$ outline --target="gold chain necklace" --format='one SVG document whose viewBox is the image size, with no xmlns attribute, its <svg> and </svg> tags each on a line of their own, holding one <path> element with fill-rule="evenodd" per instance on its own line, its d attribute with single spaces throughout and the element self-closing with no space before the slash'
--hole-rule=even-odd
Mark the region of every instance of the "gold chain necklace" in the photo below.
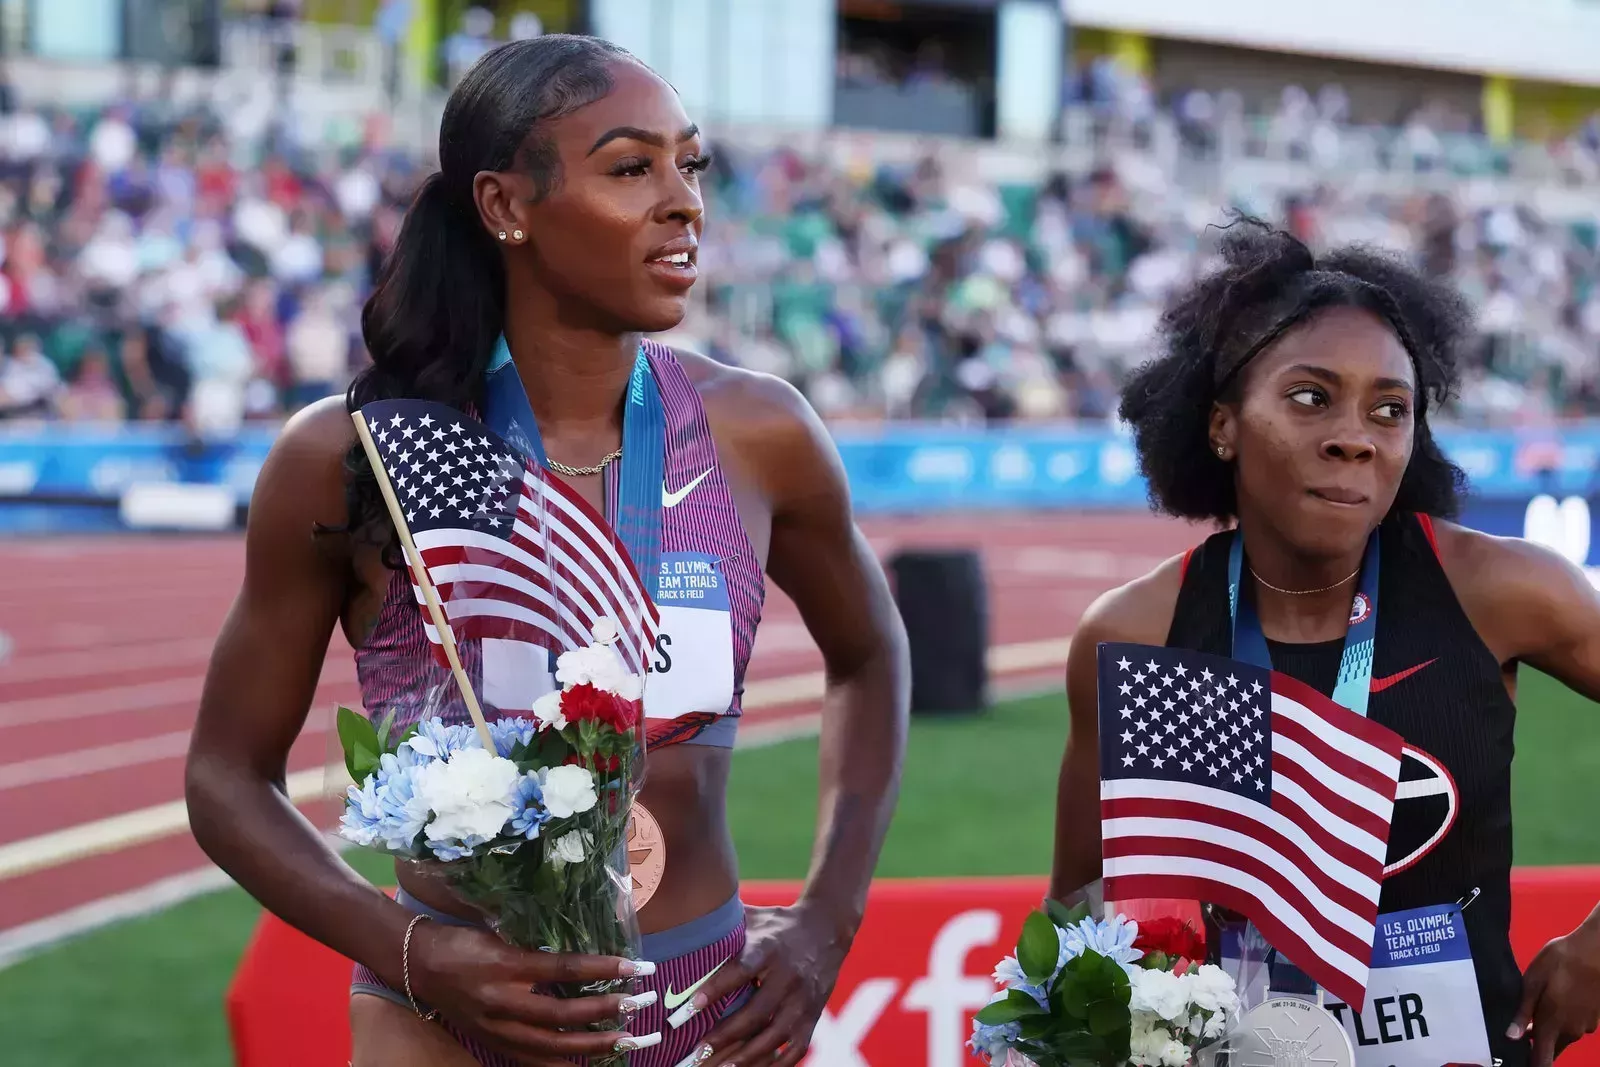
<svg viewBox="0 0 1600 1067">
<path fill-rule="evenodd" d="M 569 477 L 577 477 L 590 476 L 601 474 L 608 465 L 621 457 L 623 449 L 619 447 L 601 459 L 598 464 L 582 467 L 573 467 L 552 459 L 548 461 L 549 467 L 556 472 Z"/>
<path fill-rule="evenodd" d="M 1311 595 L 1330 591 L 1339 588 L 1356 578 L 1360 572 L 1360 567 L 1345 578 L 1335 583 L 1318 589 L 1304 590 L 1293 590 L 1281 588 L 1266 582 L 1251 566 L 1250 571 L 1253 578 L 1260 584 L 1273 591 L 1287 595 Z"/>
</svg>

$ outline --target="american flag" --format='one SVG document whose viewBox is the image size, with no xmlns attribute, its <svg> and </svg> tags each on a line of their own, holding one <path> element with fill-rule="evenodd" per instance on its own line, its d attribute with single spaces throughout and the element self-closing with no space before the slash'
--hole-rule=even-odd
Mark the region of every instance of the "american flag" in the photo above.
<svg viewBox="0 0 1600 1067">
<path fill-rule="evenodd" d="M 1330 993 L 1353 1005 L 1364 1002 L 1391 820 L 1402 761 L 1401 737 L 1285 675 L 1229 659 L 1177 649 L 1110 643 L 1099 646 L 1098 669 L 1102 848 L 1106 899 L 1173 898 L 1209 901 L 1247 916 L 1277 950 Z"/>
<path fill-rule="evenodd" d="M 365 424 L 454 637 L 518 643 L 559 652 L 591 643 L 594 623 L 610 617 L 623 637 L 617 645 L 629 670 L 643 674 L 659 617 L 627 554 L 604 519 L 574 490 L 529 461 L 485 426 L 442 404 L 394 399 L 364 405 L 357 414 Z M 440 635 L 428 615 L 423 592 L 413 573 L 413 587 L 426 619 L 425 629 L 439 659 L 444 660 Z M 536 692 L 514 706 L 530 706 Z"/>
</svg>

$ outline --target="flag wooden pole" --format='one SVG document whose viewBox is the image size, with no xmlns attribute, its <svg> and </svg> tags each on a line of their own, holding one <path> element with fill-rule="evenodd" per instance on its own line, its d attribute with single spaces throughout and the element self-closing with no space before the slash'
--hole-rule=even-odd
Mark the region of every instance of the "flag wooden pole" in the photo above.
<svg viewBox="0 0 1600 1067">
<path fill-rule="evenodd" d="M 402 545 L 415 579 L 422 592 L 452 671 L 470 715 L 487 752 L 495 754 L 497 750 L 471 683 L 461 663 L 451 628 L 412 537 L 400 506 L 369 430 L 359 411 L 352 412 L 351 416 Z"/>
</svg>

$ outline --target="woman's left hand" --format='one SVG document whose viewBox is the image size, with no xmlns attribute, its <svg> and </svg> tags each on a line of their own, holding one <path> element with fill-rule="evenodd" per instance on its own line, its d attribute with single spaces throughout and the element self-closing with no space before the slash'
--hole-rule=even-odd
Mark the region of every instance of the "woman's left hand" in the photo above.
<svg viewBox="0 0 1600 1067">
<path fill-rule="evenodd" d="M 786 908 L 746 907 L 746 946 L 740 957 L 721 968 L 693 999 L 698 1007 L 713 1005 L 752 982 L 758 987 L 749 1001 L 720 1022 L 701 1043 L 713 1049 L 710 1057 L 700 1062 L 709 1067 L 731 1063 L 735 1054 L 741 1067 L 755 1064 L 794 1067 L 805 1058 L 816 1025 L 831 995 L 850 943 L 840 926 L 819 911 L 804 904 Z"/>
<path fill-rule="evenodd" d="M 1568 1045 L 1600 1027 L 1600 924 L 1593 919 L 1570 934 L 1550 941 L 1536 956 L 1525 973 L 1523 999 L 1507 1035 L 1516 1040 L 1531 1031 L 1533 1046 L 1532 1067 L 1548 1067 Z"/>
</svg>

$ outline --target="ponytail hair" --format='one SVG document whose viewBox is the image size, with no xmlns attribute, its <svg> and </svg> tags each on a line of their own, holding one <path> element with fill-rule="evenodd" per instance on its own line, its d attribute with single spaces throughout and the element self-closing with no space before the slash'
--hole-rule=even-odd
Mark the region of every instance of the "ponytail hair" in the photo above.
<svg viewBox="0 0 1600 1067">
<path fill-rule="evenodd" d="M 446 103 L 439 131 L 440 169 L 422 182 L 405 216 L 395 246 L 382 267 L 361 316 L 362 335 L 372 362 L 355 376 L 345 396 L 348 412 L 385 398 L 430 400 L 463 410 L 480 407 L 483 375 L 505 321 L 506 280 L 501 255 L 483 224 L 473 197 L 477 172 L 520 170 L 534 179 L 536 197 L 543 198 L 560 183 L 559 158 L 547 132 L 537 127 L 605 97 L 614 85 L 610 67 L 619 60 L 636 62 L 627 51 L 598 38 L 558 34 L 509 43 L 487 53 L 465 75 Z M 347 455 L 347 523 L 343 530 L 384 546 L 384 560 L 391 567 L 403 566 L 394 532 L 366 454 L 358 442 Z"/>
</svg>

